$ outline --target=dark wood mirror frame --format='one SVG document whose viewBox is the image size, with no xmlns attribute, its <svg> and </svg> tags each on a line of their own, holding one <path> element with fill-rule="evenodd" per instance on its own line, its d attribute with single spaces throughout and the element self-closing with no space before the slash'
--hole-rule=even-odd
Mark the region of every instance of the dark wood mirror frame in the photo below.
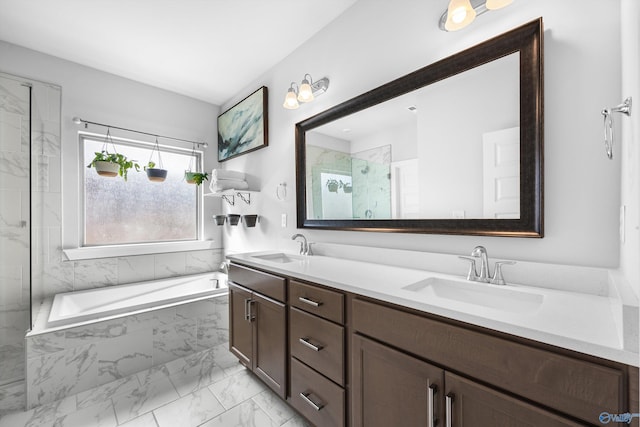
<svg viewBox="0 0 640 427">
<path fill-rule="evenodd" d="M 389 232 L 522 237 L 543 237 L 543 42 L 543 28 L 542 17 L 529 23 L 406 75 L 322 112 L 296 124 L 295 132 L 296 148 L 297 228 Z M 333 121 L 473 68 L 516 52 L 520 53 L 520 219 L 351 219 L 329 220 L 307 218 L 305 132 Z"/>
</svg>

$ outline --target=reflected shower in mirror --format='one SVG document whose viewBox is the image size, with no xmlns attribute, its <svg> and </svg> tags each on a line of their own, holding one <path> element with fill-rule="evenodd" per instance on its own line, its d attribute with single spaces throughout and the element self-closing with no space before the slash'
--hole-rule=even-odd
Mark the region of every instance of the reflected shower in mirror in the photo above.
<svg viewBox="0 0 640 427">
<path fill-rule="evenodd" d="M 518 219 L 520 206 L 519 189 L 519 52 L 505 57 L 313 129 L 306 133 L 307 209 L 315 219 L 506 218 Z"/>
</svg>

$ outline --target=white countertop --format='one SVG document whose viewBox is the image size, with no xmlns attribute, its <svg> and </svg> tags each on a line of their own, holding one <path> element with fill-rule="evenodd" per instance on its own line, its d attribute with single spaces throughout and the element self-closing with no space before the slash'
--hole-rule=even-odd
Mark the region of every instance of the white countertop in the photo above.
<svg viewBox="0 0 640 427">
<path fill-rule="evenodd" d="M 442 295 L 425 288 L 418 292 L 403 288 L 432 277 L 457 281 L 468 289 L 468 285 L 477 286 L 478 297 L 485 289 L 489 294 L 496 285 L 471 282 L 465 282 L 465 278 L 421 270 L 321 256 L 302 257 L 291 255 L 294 261 L 285 263 L 271 261 L 254 257 L 268 252 L 227 255 L 228 260 L 365 296 L 510 334 L 634 366 L 639 366 L 639 354 L 623 349 L 620 301 L 611 297 L 527 286 L 512 285 L 500 286 L 499 299 L 481 298 L 485 301 L 479 304 L 460 301 L 455 298 L 456 290 Z M 521 305 L 509 304 L 508 298 L 510 293 L 530 298 L 534 303 Z"/>
</svg>

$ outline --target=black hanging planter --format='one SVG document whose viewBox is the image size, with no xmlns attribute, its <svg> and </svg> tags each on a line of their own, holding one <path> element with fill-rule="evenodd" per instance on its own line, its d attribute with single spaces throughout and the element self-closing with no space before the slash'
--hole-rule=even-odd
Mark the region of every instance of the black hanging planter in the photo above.
<svg viewBox="0 0 640 427">
<path fill-rule="evenodd" d="M 156 182 L 164 182 L 169 172 L 161 167 L 163 166 L 157 137 L 156 137 L 154 149 L 152 151 L 147 166 L 144 168 L 146 172 L 149 181 Z M 157 151 L 158 155 L 158 163 L 160 167 L 156 169 L 156 163 L 152 161 L 153 154 Z"/>
</svg>

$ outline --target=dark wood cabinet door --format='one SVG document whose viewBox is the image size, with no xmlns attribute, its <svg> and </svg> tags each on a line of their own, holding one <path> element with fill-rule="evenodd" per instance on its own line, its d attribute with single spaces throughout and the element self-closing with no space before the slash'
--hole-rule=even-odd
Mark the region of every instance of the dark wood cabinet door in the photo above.
<svg viewBox="0 0 640 427">
<path fill-rule="evenodd" d="M 583 426 L 584 424 L 577 423 L 520 400 L 446 371 L 445 376 L 445 396 L 449 396 L 449 401 L 445 402 L 446 410 L 451 415 L 450 426 L 455 427 L 461 427 L 466 426 L 470 427 L 481 426 L 504 427 L 528 427 L 539 426 L 552 427 Z M 599 420 L 595 419 L 592 424 L 597 424 Z"/>
<path fill-rule="evenodd" d="M 239 358 L 241 363 L 252 370 L 253 356 L 253 340 L 252 323 L 249 317 L 249 305 L 252 297 L 250 291 L 234 284 L 229 283 L 229 301 L 230 351 Z"/>
<path fill-rule="evenodd" d="M 286 308 L 284 304 L 255 293 L 252 295 L 253 301 L 250 312 L 255 316 L 254 323 L 254 364 L 253 369 L 256 374 L 282 398 L 286 398 L 286 363 L 287 359 L 286 348 L 287 343 L 286 336 Z"/>
<path fill-rule="evenodd" d="M 352 416 L 353 426 L 376 427 L 401 426 L 405 427 L 416 426 L 444 426 L 443 390 L 444 380 L 444 370 L 391 348 L 357 335 L 352 335 Z"/>
</svg>

